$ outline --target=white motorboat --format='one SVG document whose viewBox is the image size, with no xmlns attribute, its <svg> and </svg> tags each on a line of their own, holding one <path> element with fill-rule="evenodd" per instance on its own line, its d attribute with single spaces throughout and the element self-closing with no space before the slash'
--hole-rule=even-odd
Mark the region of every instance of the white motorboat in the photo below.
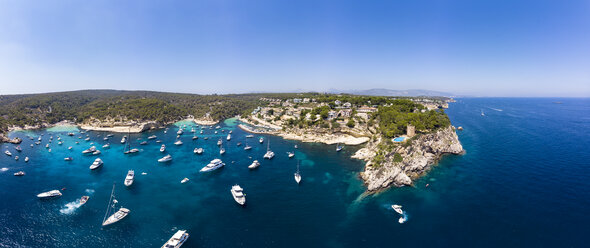
<svg viewBox="0 0 590 248">
<path fill-rule="evenodd" d="M 216 126 L 215 129 L 220 129 L 220 126 Z"/>
<path fill-rule="evenodd" d="M 164 248 L 178 248 L 182 246 L 185 241 L 189 238 L 189 234 L 185 231 L 187 230 L 179 230 L 161 247 Z"/>
<path fill-rule="evenodd" d="M 194 140 L 198 139 L 198 135 L 197 137 L 196 135 L 191 138 Z"/>
<path fill-rule="evenodd" d="M 298 145 L 297 144 L 293 146 L 295 147 L 293 148 L 298 149 Z"/>
<path fill-rule="evenodd" d="M 233 132 L 233 130 L 231 130 L 230 129 L 229 134 L 232 134 Z"/>
<path fill-rule="evenodd" d="M 45 192 L 44 192 L 37 195 L 38 198 L 46 198 L 62 196 L 62 193 L 58 190 L 53 190 Z"/>
<path fill-rule="evenodd" d="M 122 144 L 126 143 L 127 139 L 127 136 L 126 135 L 122 137 L 121 142 Z"/>
<path fill-rule="evenodd" d="M 66 135 L 70 136 L 74 136 L 74 133 L 71 132 Z"/>
<path fill-rule="evenodd" d="M 220 146 L 222 145 L 222 141 L 220 138 L 217 142 L 217 145 Z"/>
<path fill-rule="evenodd" d="M 100 155 L 101 153 L 101 151 L 100 150 L 96 150 L 96 151 L 91 154 L 94 155 Z"/>
<path fill-rule="evenodd" d="M 160 152 L 164 152 L 166 149 L 166 148 L 165 144 L 162 144 L 160 150 Z"/>
<path fill-rule="evenodd" d="M 22 148 L 20 146 L 16 146 L 15 149 L 17 152 L 22 152 Z"/>
<path fill-rule="evenodd" d="M 49 148 L 49 144 L 46 144 L 45 148 Z"/>
<path fill-rule="evenodd" d="M 70 146 L 69 148 L 68 146 L 68 150 L 72 150 L 72 146 Z"/>
<path fill-rule="evenodd" d="M 194 151 L 195 154 L 202 154 L 204 150 L 203 148 L 195 148 Z"/>
<path fill-rule="evenodd" d="M 92 170 L 94 170 L 102 166 L 103 165 L 103 161 L 99 158 L 96 158 L 92 165 L 89 168 Z"/>
<path fill-rule="evenodd" d="M 246 138 L 253 138 L 255 136 L 253 135 L 246 135 Z"/>
<path fill-rule="evenodd" d="M 230 141 L 231 139 L 231 134 L 228 134 L 226 138 L 227 141 Z"/>
<path fill-rule="evenodd" d="M 289 158 L 293 158 L 295 154 L 294 152 L 287 152 Z"/>
<path fill-rule="evenodd" d="M 89 197 L 90 196 L 82 196 L 79 201 L 81 207 L 83 205 L 88 201 Z"/>
<path fill-rule="evenodd" d="M 214 134 L 217 134 L 218 132 L 219 131 L 214 131 Z"/>
<path fill-rule="evenodd" d="M 130 154 L 139 152 L 139 149 L 135 148 L 128 150 L 123 153 L 127 154 Z"/>
<path fill-rule="evenodd" d="M 181 129 L 179 129 L 177 133 L 177 135 L 182 135 L 183 134 L 183 130 Z"/>
<path fill-rule="evenodd" d="M 63 159 L 65 160 L 63 161 L 71 161 L 74 159 L 71 157 L 67 157 Z"/>
<path fill-rule="evenodd" d="M 189 179 L 187 178 L 183 178 L 185 179 L 181 180 L 181 183 L 185 183 L 189 181 Z"/>
<path fill-rule="evenodd" d="M 19 160 L 19 156 L 15 156 L 15 160 L 19 161 L 17 160 Z"/>
<path fill-rule="evenodd" d="M 149 140 L 158 138 L 157 137 L 156 135 L 151 135 L 153 136 L 149 136 L 147 139 Z"/>
<path fill-rule="evenodd" d="M 225 164 L 219 159 L 214 159 L 208 164 L 199 171 L 202 172 L 206 172 L 215 170 L 220 168 L 224 166 Z"/>
<path fill-rule="evenodd" d="M 81 152 L 84 154 L 91 153 L 95 153 L 93 152 L 97 151 L 95 146 L 93 146 Z"/>
<path fill-rule="evenodd" d="M 174 142 L 175 145 L 181 145 L 184 143 L 180 140 L 176 140 L 178 141 Z"/>
<path fill-rule="evenodd" d="M 299 184 L 302 178 L 299 170 L 299 162 L 298 160 L 297 166 L 297 170 L 294 174 L 294 178 L 297 183 Z"/>
<path fill-rule="evenodd" d="M 107 137 L 104 137 L 103 140 L 106 141 L 110 138 Z"/>
<path fill-rule="evenodd" d="M 194 127 L 192 128 L 191 129 L 191 133 L 195 133 L 196 131 Z"/>
<path fill-rule="evenodd" d="M 391 206 L 398 214 L 403 215 L 403 213 L 402 206 L 400 205 L 395 205 L 395 204 Z"/>
<path fill-rule="evenodd" d="M 88 138 L 85 138 L 85 141 L 89 141 L 90 140 L 89 136 Z"/>
<path fill-rule="evenodd" d="M 343 146 L 339 145 L 339 144 L 338 142 L 336 149 L 337 152 L 341 151 L 343 148 Z"/>
<path fill-rule="evenodd" d="M 246 201 L 245 195 L 243 192 L 243 188 L 236 184 L 237 185 L 232 186 L 231 190 L 230 190 L 233 197 L 236 202 L 241 205 L 244 205 Z"/>
<path fill-rule="evenodd" d="M 19 171 L 13 174 L 15 176 L 24 176 L 25 174 L 25 172 L 23 171 Z"/>
<path fill-rule="evenodd" d="M 25 157 L 24 161 L 27 162 L 29 161 L 29 157 Z"/>
<path fill-rule="evenodd" d="M 62 145 L 63 143 L 64 142 L 60 141 L 59 140 L 58 145 Z"/>
<path fill-rule="evenodd" d="M 264 138 L 261 137 L 259 140 L 259 144 L 260 142 L 261 144 L 264 142 Z"/>
<path fill-rule="evenodd" d="M 248 166 L 249 169 L 254 169 L 259 167 L 260 165 L 259 161 L 258 160 L 254 160 L 251 165 Z"/>
<path fill-rule="evenodd" d="M 244 148 L 244 150 L 250 150 L 252 147 L 250 145 L 246 145 Z"/>
<path fill-rule="evenodd" d="M 264 154 L 263 158 L 265 159 L 269 159 L 269 160 L 273 158 L 275 154 L 270 149 L 270 142 L 268 142 L 267 152 Z"/>
<path fill-rule="evenodd" d="M 398 219 L 398 221 L 401 225 L 402 224 L 406 222 L 407 221 L 407 217 L 408 216 L 404 215 L 402 216 Z"/>
<path fill-rule="evenodd" d="M 165 156 L 159 159 L 158 158 L 158 162 L 163 163 L 163 162 L 167 162 L 172 160 L 172 156 L 168 154 L 168 155 Z"/>
<path fill-rule="evenodd" d="M 156 143 L 161 143 L 162 141 L 161 140 L 157 140 Z"/>
<path fill-rule="evenodd" d="M 107 137 L 113 137 L 115 135 L 111 134 L 107 134 Z"/>
<path fill-rule="evenodd" d="M 225 148 L 221 147 L 220 150 L 220 155 L 222 155 L 226 152 Z"/>
<path fill-rule="evenodd" d="M 146 145 L 149 143 L 146 141 L 144 141 L 139 144 L 141 145 Z"/>
<path fill-rule="evenodd" d="M 127 187 L 132 185 L 134 181 L 134 177 L 135 175 L 134 170 L 129 170 L 126 177 L 124 181 L 124 185 L 127 186 Z"/>
<path fill-rule="evenodd" d="M 102 146 L 104 148 L 110 148 L 110 144 L 108 143 Z"/>
<path fill-rule="evenodd" d="M 120 209 L 109 216 L 109 213 L 110 213 L 115 210 L 116 205 L 118 202 L 115 198 L 114 192 L 115 188 L 115 186 L 113 183 L 113 188 L 105 216 L 103 219 L 102 226 L 106 226 L 117 222 L 121 220 L 127 216 L 129 214 L 130 210 L 126 208 L 121 207 Z M 107 218 L 108 215 L 109 217 Z"/>
</svg>

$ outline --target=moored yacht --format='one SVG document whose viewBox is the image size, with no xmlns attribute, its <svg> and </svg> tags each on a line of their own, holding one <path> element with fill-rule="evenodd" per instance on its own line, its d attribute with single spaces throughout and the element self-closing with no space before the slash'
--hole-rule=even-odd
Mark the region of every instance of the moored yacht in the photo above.
<svg viewBox="0 0 590 248">
<path fill-rule="evenodd" d="M 160 152 L 164 152 L 166 149 L 166 148 L 165 144 L 162 144 L 160 150 Z"/>
<path fill-rule="evenodd" d="M 102 226 L 104 226 L 112 224 L 117 222 L 124 218 L 129 214 L 130 210 L 126 208 L 121 207 L 118 211 L 114 213 L 107 218 L 107 217 L 112 210 L 113 212 L 118 202 L 115 198 L 114 192 L 115 188 L 115 186 L 113 183 L 113 188 L 105 216 L 103 219 Z"/>
<path fill-rule="evenodd" d="M 164 248 L 177 248 L 181 247 L 184 242 L 189 238 L 189 234 L 185 231 L 187 230 L 179 230 L 161 247 Z"/>
<path fill-rule="evenodd" d="M 290 158 L 294 157 L 295 153 L 293 152 L 287 152 L 289 158 Z"/>
<path fill-rule="evenodd" d="M 218 147 L 219 146 L 222 145 L 222 141 L 220 138 L 217 142 Z"/>
<path fill-rule="evenodd" d="M 127 139 L 127 137 L 128 136 L 124 135 L 121 140 L 121 141 L 122 144 L 126 143 Z"/>
<path fill-rule="evenodd" d="M 204 150 L 203 148 L 195 148 L 194 151 L 195 154 L 202 154 Z"/>
<path fill-rule="evenodd" d="M 249 134 L 251 135 L 246 135 L 246 138 L 252 138 L 255 136 L 253 135 Z"/>
<path fill-rule="evenodd" d="M 174 142 L 175 145 L 181 145 L 184 143 L 180 140 L 176 140 L 178 141 Z"/>
<path fill-rule="evenodd" d="M 244 148 L 244 150 L 250 150 L 252 147 L 250 145 L 246 145 Z"/>
<path fill-rule="evenodd" d="M 177 133 L 177 135 L 182 135 L 183 134 L 183 130 L 181 129 L 179 129 Z"/>
<path fill-rule="evenodd" d="M 232 186 L 231 190 L 230 190 L 234 199 L 238 204 L 243 205 L 245 204 L 246 200 L 245 195 L 243 192 L 243 188 L 236 184 L 237 185 Z"/>
<path fill-rule="evenodd" d="M 23 171 L 19 171 L 13 174 L 15 176 L 24 176 L 25 174 L 25 172 Z"/>
<path fill-rule="evenodd" d="M 102 146 L 104 148 L 110 148 L 110 144 L 108 143 Z"/>
<path fill-rule="evenodd" d="M 139 144 L 142 145 L 146 145 L 149 143 L 147 141 L 143 141 Z"/>
<path fill-rule="evenodd" d="M 128 187 L 129 186 L 133 184 L 134 180 L 134 170 L 129 170 L 126 177 L 124 181 L 124 185 Z"/>
<path fill-rule="evenodd" d="M 149 136 L 148 139 L 148 140 L 155 139 L 158 137 L 155 135 L 151 135 L 153 136 Z"/>
<path fill-rule="evenodd" d="M 29 157 L 25 157 L 24 161 L 27 162 L 29 161 Z"/>
<path fill-rule="evenodd" d="M 100 155 L 101 153 L 101 151 L 99 150 L 97 150 L 93 152 L 92 155 Z"/>
<path fill-rule="evenodd" d="M 102 166 L 103 165 L 103 161 L 99 158 L 96 158 L 92 165 L 89 168 L 92 170 L 94 170 Z"/>
<path fill-rule="evenodd" d="M 12 156 L 12 153 L 10 151 L 6 150 L 5 153 L 7 156 Z"/>
<path fill-rule="evenodd" d="M 62 193 L 58 190 L 53 190 L 45 192 L 44 192 L 37 195 L 38 198 L 46 198 L 62 196 Z"/>
<path fill-rule="evenodd" d="M 21 152 L 22 152 L 22 148 L 20 146 L 16 146 L 15 149 L 16 151 Z"/>
<path fill-rule="evenodd" d="M 336 149 L 337 152 L 341 151 L 343 149 L 343 145 L 342 147 L 338 142 Z"/>
<path fill-rule="evenodd" d="M 71 161 L 74 159 L 71 157 L 67 157 L 63 159 L 65 160 L 63 161 Z"/>
<path fill-rule="evenodd" d="M 95 153 L 93 152 L 97 151 L 95 146 L 93 146 L 81 152 L 84 154 L 91 153 Z"/>
<path fill-rule="evenodd" d="M 299 184 L 302 178 L 300 173 L 299 170 L 299 162 L 298 160 L 297 166 L 297 170 L 294 174 L 294 178 L 297 183 Z"/>
<path fill-rule="evenodd" d="M 220 155 L 222 155 L 226 152 L 225 148 L 221 147 L 220 150 Z"/>
<path fill-rule="evenodd" d="M 172 156 L 169 154 L 165 156 L 159 159 L 158 158 L 158 162 L 162 162 L 161 163 L 170 161 L 172 160 Z"/>
<path fill-rule="evenodd" d="M 254 160 L 251 165 L 248 166 L 249 169 L 254 169 L 259 167 L 260 165 L 259 161 L 258 160 Z"/>
<path fill-rule="evenodd" d="M 228 134 L 226 138 L 227 141 L 230 141 L 231 139 L 231 134 Z"/>
<path fill-rule="evenodd" d="M 183 178 L 185 179 L 181 180 L 181 184 L 182 182 L 183 184 L 189 181 L 189 179 L 187 178 Z"/>
<path fill-rule="evenodd" d="M 139 152 L 139 149 L 135 148 L 128 150 L 123 153 L 125 154 L 130 154 Z"/>
<path fill-rule="evenodd" d="M 206 172 L 215 170 L 220 168 L 224 166 L 225 164 L 219 159 L 214 159 L 208 164 L 199 171 L 202 172 Z"/>
<path fill-rule="evenodd" d="M 263 144 L 262 143 L 264 142 L 264 138 L 262 136 L 259 140 L 259 143 Z"/>
<path fill-rule="evenodd" d="M 194 140 L 198 139 L 198 136 L 195 135 L 191 138 Z"/>
</svg>

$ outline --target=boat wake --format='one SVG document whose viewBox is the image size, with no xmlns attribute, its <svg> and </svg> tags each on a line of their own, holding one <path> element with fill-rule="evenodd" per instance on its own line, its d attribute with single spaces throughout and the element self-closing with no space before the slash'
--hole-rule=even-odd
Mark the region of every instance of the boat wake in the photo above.
<svg viewBox="0 0 590 248">
<path fill-rule="evenodd" d="M 60 209 L 60 213 L 68 215 L 73 214 L 82 204 L 78 198 L 76 201 L 70 202 L 65 205 L 64 208 Z"/>
<path fill-rule="evenodd" d="M 96 191 L 93 189 L 86 189 L 85 192 L 90 195 L 91 195 Z"/>
<path fill-rule="evenodd" d="M 490 108 L 490 109 L 501 112 L 504 111 L 502 109 L 492 108 Z"/>
</svg>

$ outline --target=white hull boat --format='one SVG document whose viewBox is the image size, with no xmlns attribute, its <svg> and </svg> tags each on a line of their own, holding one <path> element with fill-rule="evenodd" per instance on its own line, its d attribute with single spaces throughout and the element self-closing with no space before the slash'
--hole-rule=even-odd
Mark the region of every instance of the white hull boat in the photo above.
<svg viewBox="0 0 590 248">
<path fill-rule="evenodd" d="M 48 198 L 62 196 L 62 193 L 58 190 L 52 190 L 50 191 L 41 193 L 36 196 L 39 198 Z"/>
<path fill-rule="evenodd" d="M 172 156 L 168 154 L 168 155 L 165 156 L 159 159 L 158 158 L 158 162 L 162 163 L 167 162 L 172 160 Z"/>
<path fill-rule="evenodd" d="M 200 172 L 207 172 L 215 170 L 220 168 L 224 166 L 225 164 L 219 159 L 214 159 L 207 165 L 200 170 Z"/>
<path fill-rule="evenodd" d="M 258 160 L 254 160 L 251 165 L 248 166 L 249 169 L 255 169 L 259 167 L 260 166 L 260 162 L 259 164 Z"/>
<path fill-rule="evenodd" d="M 189 234 L 185 231 L 187 230 L 179 230 L 161 247 L 164 248 L 178 248 L 182 246 L 186 240 L 189 238 Z"/>
<path fill-rule="evenodd" d="M 243 205 L 246 203 L 246 199 L 245 196 L 246 196 L 243 192 L 243 187 L 242 189 L 239 185 L 233 185 L 230 191 L 234 199 L 238 204 Z"/>
<path fill-rule="evenodd" d="M 124 185 L 128 187 L 132 185 L 134 181 L 134 176 L 135 174 L 133 170 L 129 170 L 127 175 L 124 181 Z"/>
<path fill-rule="evenodd" d="M 103 161 L 99 158 L 96 158 L 92 165 L 89 168 L 92 170 L 94 170 L 102 166 L 103 165 Z"/>
</svg>

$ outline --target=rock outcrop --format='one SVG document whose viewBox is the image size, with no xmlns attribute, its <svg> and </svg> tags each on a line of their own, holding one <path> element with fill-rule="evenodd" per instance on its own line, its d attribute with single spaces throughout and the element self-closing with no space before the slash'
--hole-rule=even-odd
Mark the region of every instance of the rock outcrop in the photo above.
<svg viewBox="0 0 590 248">
<path fill-rule="evenodd" d="M 433 165 L 439 161 L 442 155 L 447 154 L 462 154 L 464 151 L 453 128 L 451 126 L 428 134 L 423 134 L 411 141 L 411 144 L 405 145 L 401 144 L 394 147 L 391 151 L 387 151 L 384 161 L 378 165 L 374 165 L 371 161 L 377 154 L 377 145 L 381 142 L 378 140 L 370 143 L 364 148 L 358 150 L 353 157 L 367 161 L 365 169 L 361 174 L 369 192 L 375 192 L 389 187 L 393 185 L 399 187 L 412 184 L 413 180 L 424 174 Z M 394 159 L 396 153 L 401 155 L 402 160 L 397 162 Z"/>
<path fill-rule="evenodd" d="M 22 141 L 23 140 L 17 137 L 12 139 L 11 139 L 8 137 L 4 136 L 4 134 L 0 133 L 0 143 L 7 143 L 20 144 Z"/>
</svg>

